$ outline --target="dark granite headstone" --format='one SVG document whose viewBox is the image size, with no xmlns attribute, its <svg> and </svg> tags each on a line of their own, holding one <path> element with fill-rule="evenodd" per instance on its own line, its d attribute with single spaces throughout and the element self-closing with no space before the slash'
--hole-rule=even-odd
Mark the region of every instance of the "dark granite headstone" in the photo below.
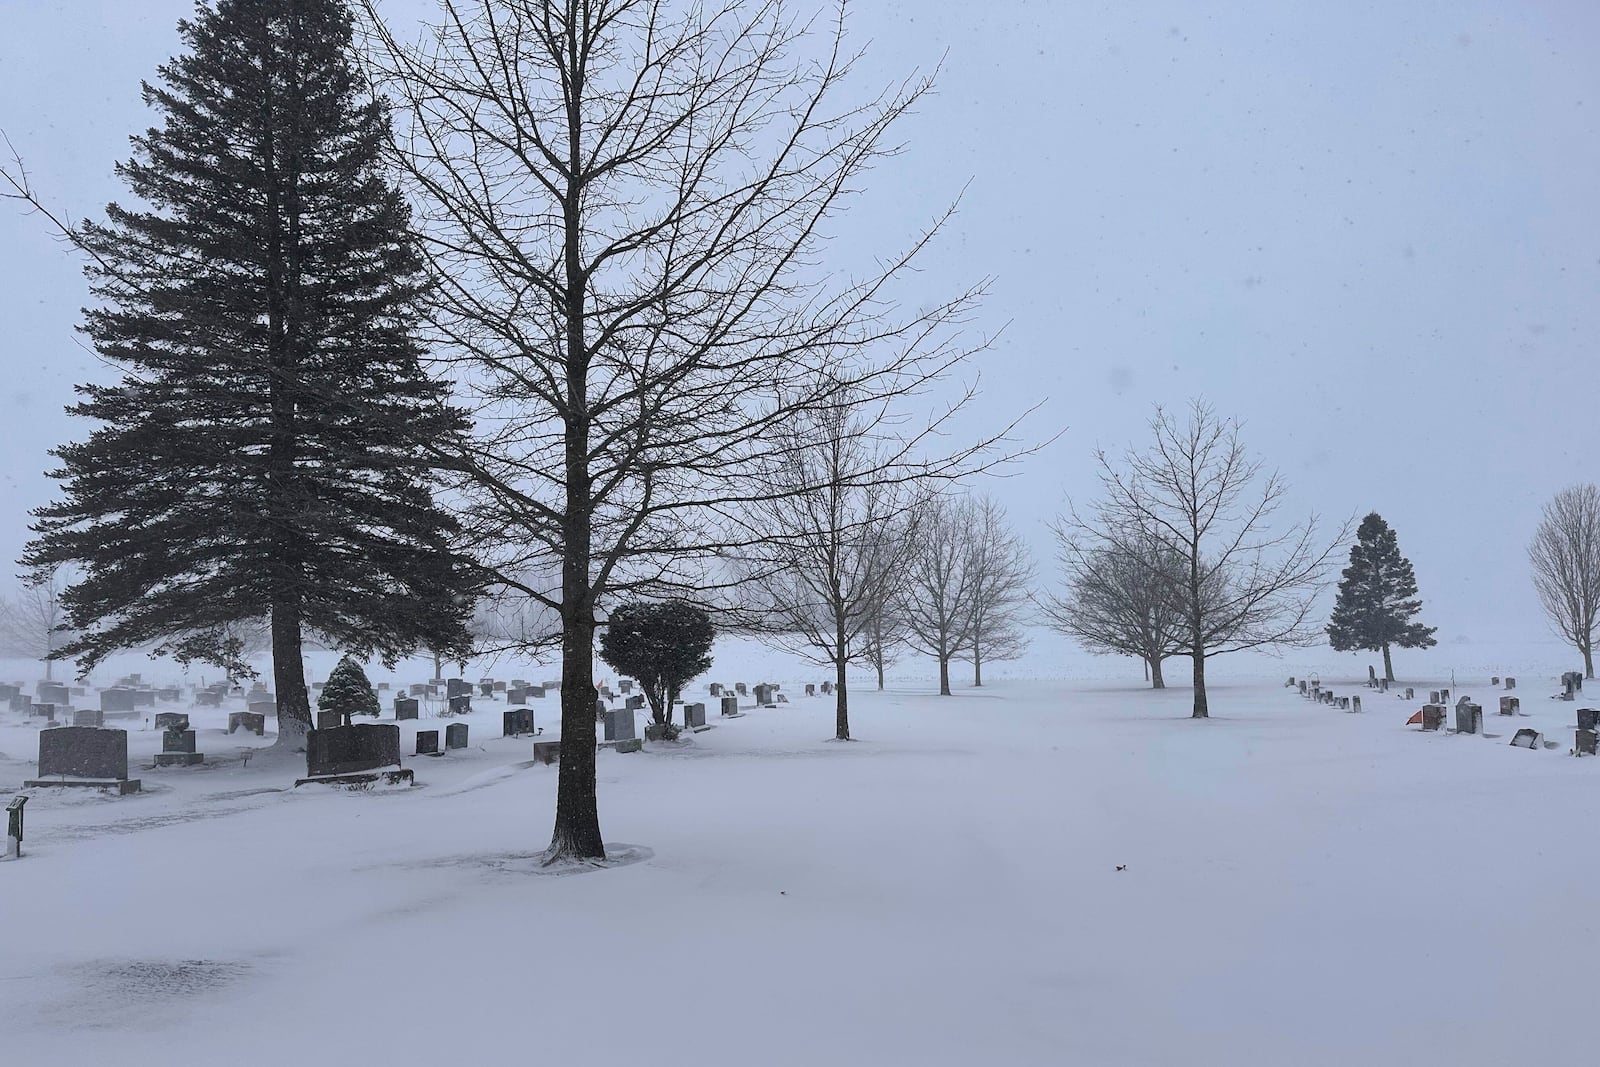
<svg viewBox="0 0 1600 1067">
<path fill-rule="evenodd" d="M 200 690 L 195 693 L 194 702 L 197 707 L 220 707 L 223 699 L 223 694 L 212 690 Z"/>
<path fill-rule="evenodd" d="M 445 733 L 445 746 L 448 751 L 468 748 L 469 725 L 464 723 L 454 723 L 447 725 Z"/>
<path fill-rule="evenodd" d="M 631 706 L 611 711 L 607 714 L 604 724 L 604 739 L 608 741 L 624 740 L 636 737 L 634 709 Z"/>
<path fill-rule="evenodd" d="M 636 694 L 628 697 L 625 705 L 628 710 L 633 711 L 643 709 L 645 705 L 645 699 L 643 695 Z"/>
<path fill-rule="evenodd" d="M 689 728 L 698 728 L 706 725 L 705 705 L 701 703 L 689 703 L 684 706 L 683 714 L 685 726 Z"/>
<path fill-rule="evenodd" d="M 99 691 L 99 704 L 101 712 L 131 712 L 135 710 L 134 691 L 126 688 L 110 688 Z"/>
<path fill-rule="evenodd" d="M 1530 749 L 1536 749 L 1542 746 L 1542 737 L 1539 732 L 1530 728 L 1522 728 L 1517 731 L 1510 743 L 1512 747 L 1520 747 Z"/>
<path fill-rule="evenodd" d="M 815 684 L 805 684 L 805 695 L 809 697 L 814 697 L 816 694 L 816 689 Z"/>
<path fill-rule="evenodd" d="M 471 686 L 462 678 L 451 678 L 446 681 L 446 698 L 455 698 L 470 695 Z"/>
<path fill-rule="evenodd" d="M 1504 680 L 1504 686 L 1506 690 L 1513 690 L 1516 686 L 1516 678 L 1508 676 Z"/>
<path fill-rule="evenodd" d="M 71 703 L 71 694 L 68 686 L 62 683 L 45 681 L 38 683 L 36 687 L 36 695 L 39 702 L 63 705 Z"/>
<path fill-rule="evenodd" d="M 546 697 L 547 693 L 547 687 L 543 686 L 529 686 L 525 688 L 528 696 L 537 699 L 542 699 Z"/>
<path fill-rule="evenodd" d="M 448 701 L 449 714 L 454 715 L 463 715 L 471 712 L 470 695 L 461 694 L 450 697 Z"/>
<path fill-rule="evenodd" d="M 1436 704 L 1442 703 L 1443 699 L 1441 696 L 1440 691 L 1430 691 L 1429 703 Z"/>
<path fill-rule="evenodd" d="M 533 747 L 533 757 L 535 761 L 547 765 L 552 765 L 559 761 L 560 741 L 535 741 Z"/>
<path fill-rule="evenodd" d="M 38 771 L 40 778 L 59 776 L 71 778 L 124 780 L 128 778 L 127 731 L 92 727 L 62 726 L 40 732 Z"/>
<path fill-rule="evenodd" d="M 1580 708 L 1576 711 L 1578 728 L 1594 731 L 1600 731 L 1600 709 Z"/>
<path fill-rule="evenodd" d="M 234 712 L 229 714 L 227 732 L 230 734 L 241 728 L 258 736 L 264 736 L 265 716 L 254 712 Z"/>
<path fill-rule="evenodd" d="M 631 693 L 633 688 L 633 681 L 629 679 L 619 679 L 618 686 L 620 692 L 625 695 Z"/>
<path fill-rule="evenodd" d="M 313 730 L 306 737 L 307 776 L 314 778 L 363 772 L 398 766 L 400 762 L 400 730 L 397 725 L 365 723 L 326 729 Z"/>
<path fill-rule="evenodd" d="M 439 732 L 435 730 L 418 730 L 415 738 L 416 742 L 415 755 L 439 755 Z"/>
<path fill-rule="evenodd" d="M 345 713 L 338 711 L 323 711 L 319 710 L 316 714 L 316 729 L 321 730 L 332 729 L 348 725 L 350 717 Z"/>
<path fill-rule="evenodd" d="M 1472 703 L 1464 698 L 1455 708 L 1455 718 L 1456 730 L 1458 734 L 1483 734 L 1483 719 L 1481 706 Z"/>
<path fill-rule="evenodd" d="M 529 708 L 525 707 L 503 711 L 503 737 L 511 737 L 535 733 L 534 717 L 533 711 Z"/>
<path fill-rule="evenodd" d="M 162 752 L 167 753 L 196 753 L 196 731 L 189 729 L 181 730 L 171 729 L 163 732 L 163 745 Z"/>
<path fill-rule="evenodd" d="M 104 712 L 99 709 L 74 709 L 71 716 L 73 727 L 104 727 Z"/>
<path fill-rule="evenodd" d="M 1415 691 L 1413 687 L 1407 687 L 1404 691 L 1404 699 L 1409 701 L 1415 699 Z"/>
<path fill-rule="evenodd" d="M 407 720 L 414 720 L 419 718 L 419 701 L 414 698 L 398 696 L 394 699 L 394 713 L 396 721 Z"/>
<path fill-rule="evenodd" d="M 1520 710 L 1520 698 L 1503 695 L 1499 699 L 1499 714 L 1505 716 L 1513 716 L 1519 714 Z"/>
<path fill-rule="evenodd" d="M 421 697 L 426 695 L 428 687 L 420 682 L 409 686 L 409 692 L 412 697 Z"/>
<path fill-rule="evenodd" d="M 31 717 L 41 717 L 46 719 L 51 722 L 55 722 L 57 705 L 50 703 L 33 703 L 28 706 L 28 710 Z"/>
<path fill-rule="evenodd" d="M 527 689 L 520 687 L 513 687 L 506 690 L 506 701 L 508 705 L 525 705 L 527 702 Z"/>
<path fill-rule="evenodd" d="M 492 682 L 479 682 L 479 695 L 483 698 L 492 698 L 494 691 L 494 686 Z"/>
<path fill-rule="evenodd" d="M 832 695 L 834 690 L 834 684 L 830 681 L 821 683 L 820 688 L 821 692 L 825 695 Z"/>
<path fill-rule="evenodd" d="M 1600 734 L 1593 730 L 1580 729 L 1575 730 L 1575 743 L 1574 750 L 1576 754 L 1593 756 L 1597 754 L 1597 738 L 1600 738 Z"/>
<path fill-rule="evenodd" d="M 748 695 L 748 689 L 746 683 L 742 682 L 735 683 L 735 693 L 739 696 L 744 696 Z"/>
<path fill-rule="evenodd" d="M 272 717 L 276 715 L 277 709 L 273 699 L 251 701 L 247 703 L 247 712 L 265 717 Z"/>
<path fill-rule="evenodd" d="M 1423 720 L 1421 728 L 1425 731 L 1437 731 L 1441 729 L 1445 720 L 1446 710 L 1442 704 L 1427 704 L 1422 709 Z"/>
<path fill-rule="evenodd" d="M 164 712 L 156 714 L 154 724 L 156 729 L 164 731 L 173 729 L 184 730 L 189 729 L 189 717 L 187 713 L 171 712 Z"/>
<path fill-rule="evenodd" d="M 491 683 L 492 692 L 506 692 L 509 688 L 507 683 L 503 681 L 495 681 Z"/>
<path fill-rule="evenodd" d="M 736 695 L 726 695 L 721 698 L 721 714 L 725 716 L 737 715 L 739 712 L 739 703 Z"/>
<path fill-rule="evenodd" d="M 1358 695 L 1353 697 L 1348 698 L 1350 703 L 1348 709 L 1356 713 L 1360 713 L 1362 709 L 1361 704 L 1361 699 Z"/>
<path fill-rule="evenodd" d="M 720 683 L 711 683 L 708 687 L 709 696 L 721 698 L 723 687 Z"/>
</svg>

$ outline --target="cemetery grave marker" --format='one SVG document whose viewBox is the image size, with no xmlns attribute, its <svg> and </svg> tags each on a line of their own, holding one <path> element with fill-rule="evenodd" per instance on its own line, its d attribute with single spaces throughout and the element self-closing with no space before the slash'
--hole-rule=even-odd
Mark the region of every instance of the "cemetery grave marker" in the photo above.
<svg viewBox="0 0 1600 1067">
<path fill-rule="evenodd" d="M 364 723 L 310 731 L 306 738 L 307 777 L 296 781 L 296 787 L 307 784 L 367 785 L 382 779 L 392 784 L 412 784 L 414 773 L 400 764 L 400 728 L 396 724 Z"/>
<path fill-rule="evenodd" d="M 1471 702 L 1468 697 L 1463 696 L 1457 704 L 1455 710 L 1455 727 L 1458 734 L 1474 735 L 1483 733 L 1483 719 L 1481 706 Z"/>
<path fill-rule="evenodd" d="M 721 715 L 731 717 L 740 715 L 737 695 L 726 695 L 721 698 Z"/>
<path fill-rule="evenodd" d="M 1517 731 L 1510 744 L 1514 747 L 1520 747 L 1530 749 L 1537 749 L 1543 746 L 1543 737 L 1539 732 L 1530 728 L 1522 728 Z"/>
<path fill-rule="evenodd" d="M 1515 685 L 1516 681 L 1514 677 L 1506 677 L 1504 680 L 1504 685 L 1507 690 L 1515 689 Z"/>
<path fill-rule="evenodd" d="M 535 761 L 547 765 L 553 765 L 559 761 L 560 741 L 545 741 L 541 742 L 535 741 L 533 748 L 533 756 Z"/>
<path fill-rule="evenodd" d="M 24 836 L 24 823 L 23 812 L 29 798 L 24 795 L 17 795 L 8 805 L 6 809 L 8 825 L 7 831 L 6 858 L 17 859 L 21 857 L 21 846 Z"/>
<path fill-rule="evenodd" d="M 394 716 L 396 721 L 415 720 L 419 718 L 420 712 L 420 703 L 416 698 L 397 696 L 394 700 Z"/>
<path fill-rule="evenodd" d="M 157 730 L 164 731 L 171 729 L 185 730 L 189 729 L 189 718 L 187 713 L 169 712 L 165 712 L 156 714 L 154 725 Z"/>
<path fill-rule="evenodd" d="M 99 709 L 74 709 L 71 713 L 72 725 L 82 727 L 104 727 L 104 713 Z"/>
<path fill-rule="evenodd" d="M 227 733 L 231 734 L 241 728 L 258 736 L 264 736 L 264 732 L 266 717 L 262 714 L 251 712 L 229 712 Z"/>
<path fill-rule="evenodd" d="M 1437 731 L 1441 729 L 1444 723 L 1446 710 L 1442 704 L 1430 703 L 1422 707 L 1422 731 Z"/>
<path fill-rule="evenodd" d="M 447 750 L 460 750 L 468 747 L 469 726 L 465 723 L 455 723 L 447 725 L 445 733 L 445 746 Z"/>
<path fill-rule="evenodd" d="M 683 711 L 685 728 L 697 730 L 706 728 L 705 707 L 704 703 L 691 703 L 685 705 Z"/>
<path fill-rule="evenodd" d="M 25 787 L 50 786 L 75 786 L 116 788 L 121 796 L 140 791 L 141 781 L 128 778 L 127 734 L 125 730 L 92 727 L 63 726 L 39 732 L 38 779 L 25 782 Z"/>
<path fill-rule="evenodd" d="M 614 710 L 608 713 L 604 722 L 604 740 L 609 741 L 629 740 L 636 737 L 634 710 L 631 697 L 627 707 Z"/>
<path fill-rule="evenodd" d="M 1520 713 L 1520 698 L 1503 695 L 1499 699 L 1499 714 L 1503 716 L 1513 716 Z"/>
<path fill-rule="evenodd" d="M 435 730 L 419 730 L 416 734 L 415 755 L 420 756 L 426 755 L 437 756 L 441 754 L 439 748 L 439 732 Z"/>
<path fill-rule="evenodd" d="M 204 755 L 196 751 L 196 732 L 191 729 L 168 729 L 163 732 L 163 751 L 155 755 L 155 763 L 158 767 L 179 766 L 192 766 L 204 763 Z"/>
<path fill-rule="evenodd" d="M 462 715 L 471 713 L 470 696 L 465 694 L 449 697 L 448 706 L 450 715 Z"/>
<path fill-rule="evenodd" d="M 524 707 L 504 711 L 502 717 L 503 737 L 516 737 L 525 734 L 536 734 L 533 711 L 529 708 Z"/>
</svg>

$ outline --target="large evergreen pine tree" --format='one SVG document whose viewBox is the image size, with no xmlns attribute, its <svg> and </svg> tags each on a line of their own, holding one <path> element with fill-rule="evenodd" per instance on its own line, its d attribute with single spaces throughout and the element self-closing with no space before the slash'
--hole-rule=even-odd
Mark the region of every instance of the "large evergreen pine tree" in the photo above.
<svg viewBox="0 0 1600 1067">
<path fill-rule="evenodd" d="M 1351 549 L 1349 566 L 1343 570 L 1334 610 L 1327 629 L 1332 647 L 1339 651 L 1364 650 L 1383 651 L 1385 679 L 1394 681 L 1390 647 L 1425 648 L 1435 646 L 1435 629 L 1410 620 L 1422 608 L 1411 563 L 1399 553 L 1396 534 L 1376 512 L 1367 515 L 1357 530 L 1357 542 Z"/>
<path fill-rule="evenodd" d="M 79 564 L 83 576 L 62 597 L 78 638 L 58 651 L 87 670 L 113 651 L 139 646 L 239 670 L 240 650 L 228 627 L 243 619 L 270 619 L 280 738 L 292 742 L 311 724 L 301 645 L 304 630 L 389 663 L 418 646 L 461 651 L 473 568 L 451 548 L 456 523 L 434 503 L 428 450 L 465 431 L 466 420 L 422 369 L 413 332 L 424 279 L 405 203 L 379 166 L 389 120 L 355 72 L 350 14 L 340 0 L 216 0 L 179 27 L 187 51 L 160 69 L 160 84 L 143 88 L 162 124 L 132 139 L 133 158 L 117 169 L 145 210 L 109 205 L 104 223 L 84 225 L 79 238 L 93 260 L 88 272 L 99 306 L 87 312 L 84 330 L 124 377 L 113 386 L 83 386 L 73 413 L 101 423 L 86 440 L 57 449 L 65 499 L 39 510 L 27 565 Z"/>
</svg>

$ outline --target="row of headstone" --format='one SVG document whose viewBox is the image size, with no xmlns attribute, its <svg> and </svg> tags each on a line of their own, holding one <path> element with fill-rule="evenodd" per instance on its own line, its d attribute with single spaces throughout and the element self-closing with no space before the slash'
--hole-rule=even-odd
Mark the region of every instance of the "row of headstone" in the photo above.
<svg viewBox="0 0 1600 1067">
<path fill-rule="evenodd" d="M 445 751 L 468 748 L 468 724 L 456 723 L 447 725 L 445 732 Z M 419 730 L 416 735 L 416 755 L 440 755 L 438 730 Z"/>
</svg>

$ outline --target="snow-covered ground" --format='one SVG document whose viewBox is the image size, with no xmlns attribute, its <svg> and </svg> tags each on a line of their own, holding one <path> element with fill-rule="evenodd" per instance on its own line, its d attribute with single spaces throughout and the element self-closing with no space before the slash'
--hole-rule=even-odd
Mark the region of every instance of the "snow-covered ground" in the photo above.
<svg viewBox="0 0 1600 1067">
<path fill-rule="evenodd" d="M 160 735 L 132 723 L 131 754 L 145 792 L 123 798 L 60 789 L 33 791 L 23 860 L 0 864 L 0 1063 L 564 1062 L 598 1064 L 1560 1064 L 1588 1059 L 1587 1025 L 1600 946 L 1588 890 L 1600 871 L 1592 834 L 1600 761 L 1568 758 L 1574 705 L 1544 699 L 1572 658 L 1553 645 L 1455 647 L 1396 658 L 1407 685 L 1449 684 L 1485 705 L 1490 738 L 1424 735 L 1403 723 L 1418 704 L 1359 687 L 1370 659 L 1320 651 L 1213 663 L 1212 721 L 1191 722 L 1184 661 L 1168 664 L 1169 691 L 1148 692 L 1128 663 L 1072 656 L 1043 639 L 1027 662 L 994 666 L 985 689 L 931 696 L 926 664 L 908 660 L 885 693 L 854 690 L 851 744 L 832 743 L 832 702 L 800 693 L 825 672 L 740 642 L 723 642 L 708 681 L 780 681 L 792 704 L 724 721 L 677 744 L 598 756 L 601 823 L 620 863 L 583 873 L 544 874 L 535 863 L 551 827 L 556 770 L 529 762 L 530 741 L 499 738 L 499 705 L 476 700 L 468 751 L 412 760 L 417 787 L 360 793 L 292 787 L 305 763 L 264 740 L 223 733 L 224 712 L 193 710 L 205 767 L 152 769 Z M 37 726 L 0 710 L 0 793 L 33 776 Z M 1311 670 L 1367 705 L 1361 716 L 1312 705 L 1281 684 Z M 1527 718 L 1499 719 L 1488 673 L 1517 674 Z M 1545 731 L 1559 751 L 1524 751 L 1506 743 L 1525 724 Z M 553 669 L 505 662 L 467 675 L 551 677 Z M 373 679 L 420 680 L 432 671 L 413 663 Z M 402 723 L 404 753 L 415 730 L 444 722 Z M 555 705 L 534 707 L 553 737 Z M 179 677 L 147 661 L 146 678 Z"/>
</svg>

